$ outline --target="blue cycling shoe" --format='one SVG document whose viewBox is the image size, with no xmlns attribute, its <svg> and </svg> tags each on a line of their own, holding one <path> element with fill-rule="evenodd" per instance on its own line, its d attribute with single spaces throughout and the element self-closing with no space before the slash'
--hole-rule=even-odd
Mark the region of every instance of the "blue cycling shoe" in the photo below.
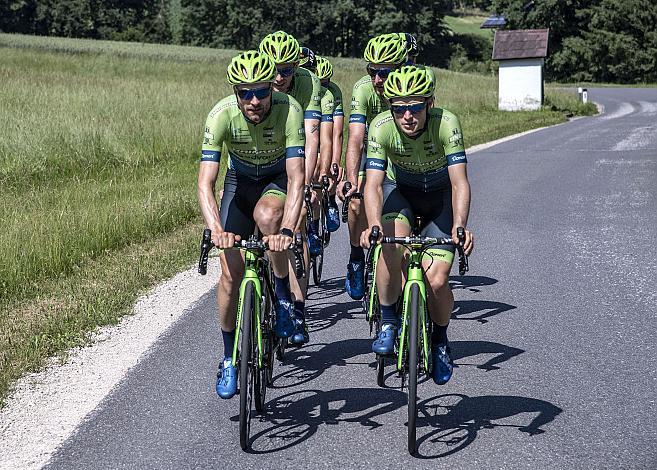
<svg viewBox="0 0 657 470">
<path fill-rule="evenodd" d="M 397 335 L 397 329 L 392 325 L 388 324 L 384 324 L 376 339 L 374 341 L 372 345 L 372 351 L 377 354 L 382 355 L 389 355 L 393 354 L 394 350 L 394 345 L 395 339 Z"/>
<path fill-rule="evenodd" d="M 347 274 L 345 282 L 345 288 L 350 297 L 355 300 L 362 300 L 364 293 L 364 261 L 350 261 L 347 266 Z"/>
<path fill-rule="evenodd" d="M 435 383 L 439 385 L 446 384 L 451 378 L 453 370 L 453 366 L 451 356 L 450 357 L 451 351 L 447 344 L 439 344 L 433 346 L 432 356 L 433 358 L 433 366 L 432 377 Z"/>
<path fill-rule="evenodd" d="M 309 250 L 311 256 L 316 256 L 322 253 L 322 242 L 317 234 L 312 232 L 308 234 L 308 238 Z"/>
<path fill-rule="evenodd" d="M 237 390 L 237 376 L 238 376 L 236 367 L 232 365 L 232 362 L 230 358 L 225 358 L 220 365 L 217 375 L 216 390 L 217 394 L 223 399 L 228 399 L 234 396 Z"/>
<path fill-rule="evenodd" d="M 295 330 L 293 335 L 289 339 L 289 343 L 293 345 L 301 345 L 305 344 L 309 342 L 309 335 L 305 321 L 298 318 L 294 319 L 295 326 Z"/>
<path fill-rule="evenodd" d="M 293 305 L 291 302 L 283 300 L 279 300 L 276 306 L 276 322 L 274 330 L 277 337 L 284 338 L 290 337 L 295 332 L 295 326 L 292 318 L 293 310 Z"/>
<path fill-rule="evenodd" d="M 334 207 L 329 205 L 327 210 L 326 217 L 326 227 L 329 232 L 334 232 L 338 230 L 340 226 L 340 215 L 338 207 Z"/>
</svg>

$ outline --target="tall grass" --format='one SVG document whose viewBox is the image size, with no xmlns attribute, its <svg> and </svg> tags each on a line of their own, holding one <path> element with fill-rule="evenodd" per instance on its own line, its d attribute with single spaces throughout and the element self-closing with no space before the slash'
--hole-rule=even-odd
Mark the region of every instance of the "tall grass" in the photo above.
<svg viewBox="0 0 657 470">
<path fill-rule="evenodd" d="M 38 365 L 42 358 L 78 342 L 91 327 L 115 320 L 143 288 L 192 261 L 195 247 L 187 246 L 201 221 L 196 199 L 197 166 L 205 117 L 215 103 L 232 92 L 225 82 L 225 68 L 234 51 L 184 47 L 36 37 L 0 34 L 0 224 L 0 402 L 9 380 Z M 502 113 L 496 110 L 497 82 L 493 78 L 438 71 L 438 103 L 460 116 L 468 146 L 523 130 L 564 120 L 563 112 Z M 341 86 L 348 104 L 352 84 L 365 73 L 362 60 L 336 59 L 334 80 Z M 559 97 L 559 109 L 575 103 L 575 97 Z M 146 257 L 130 252 L 155 245 Z M 139 275 L 146 265 L 159 272 L 155 275 Z M 112 289 L 89 289 L 91 276 L 95 286 L 119 286 Z"/>
</svg>

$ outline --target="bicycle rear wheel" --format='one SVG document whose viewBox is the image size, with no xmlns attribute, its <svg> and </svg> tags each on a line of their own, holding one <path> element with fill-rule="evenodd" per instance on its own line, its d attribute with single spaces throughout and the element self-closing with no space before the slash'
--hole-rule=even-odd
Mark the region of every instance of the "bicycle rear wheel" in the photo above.
<svg viewBox="0 0 657 470">
<path fill-rule="evenodd" d="M 253 282 L 248 282 L 245 287 L 241 314 L 241 339 L 239 380 L 240 392 L 240 402 L 239 423 L 240 445 L 243 450 L 247 449 L 249 445 L 249 440 L 251 413 L 251 408 L 253 401 L 253 378 L 252 368 L 256 365 L 253 361 L 253 330 L 252 325 L 254 298 Z"/>
<path fill-rule="evenodd" d="M 409 376 L 408 397 L 408 450 L 411 455 L 415 454 L 416 450 L 417 393 L 418 371 L 418 324 L 420 301 L 419 285 L 415 283 L 411 286 L 410 295 L 410 316 L 408 342 L 408 372 Z"/>
</svg>

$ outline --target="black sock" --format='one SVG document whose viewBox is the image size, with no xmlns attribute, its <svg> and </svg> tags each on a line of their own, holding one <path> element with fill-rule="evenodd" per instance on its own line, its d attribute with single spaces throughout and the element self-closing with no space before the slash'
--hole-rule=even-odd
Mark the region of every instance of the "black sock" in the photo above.
<svg viewBox="0 0 657 470">
<path fill-rule="evenodd" d="M 396 328 L 398 324 L 398 318 L 396 310 L 396 304 L 388 306 L 384 305 L 380 305 L 381 310 L 382 324 L 385 325 L 387 324 L 392 325 Z"/>
<path fill-rule="evenodd" d="M 364 261 L 365 257 L 364 251 L 362 247 L 358 246 L 350 245 L 351 247 L 350 258 L 350 262 L 359 261 Z"/>
<path fill-rule="evenodd" d="M 315 220 L 313 220 L 310 226 L 310 232 L 316 234 L 319 232 L 319 219 Z"/>
<path fill-rule="evenodd" d="M 295 318 L 300 319 L 298 320 L 304 321 L 305 319 L 305 302 L 303 301 L 294 301 L 294 312 Z"/>
<path fill-rule="evenodd" d="M 432 345 L 443 344 L 448 344 L 447 331 L 448 325 L 443 326 L 433 323 L 433 329 L 431 337 L 431 341 Z"/>
<path fill-rule="evenodd" d="M 330 195 L 328 199 L 328 204 L 330 207 L 337 208 L 337 206 L 336 195 L 334 194 L 332 195 Z"/>
<path fill-rule="evenodd" d="M 291 296 L 289 284 L 289 275 L 283 278 L 279 278 L 274 274 L 275 284 L 275 293 L 278 300 L 282 300 L 289 301 L 291 300 Z"/>
<path fill-rule="evenodd" d="M 235 330 L 231 331 L 225 331 L 222 329 L 221 331 L 222 333 L 224 349 L 224 357 L 229 359 L 232 357 L 235 340 Z"/>
</svg>

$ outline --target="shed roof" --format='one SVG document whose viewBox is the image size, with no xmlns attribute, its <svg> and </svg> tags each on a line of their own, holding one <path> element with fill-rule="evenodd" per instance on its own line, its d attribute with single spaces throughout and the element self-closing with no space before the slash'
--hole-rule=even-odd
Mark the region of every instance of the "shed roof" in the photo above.
<svg viewBox="0 0 657 470">
<path fill-rule="evenodd" d="M 530 58 L 539 58 L 547 56 L 549 29 L 536 29 L 532 30 L 513 30 L 503 31 L 497 30 L 495 33 L 492 58 L 494 60 L 521 59 Z"/>
</svg>

